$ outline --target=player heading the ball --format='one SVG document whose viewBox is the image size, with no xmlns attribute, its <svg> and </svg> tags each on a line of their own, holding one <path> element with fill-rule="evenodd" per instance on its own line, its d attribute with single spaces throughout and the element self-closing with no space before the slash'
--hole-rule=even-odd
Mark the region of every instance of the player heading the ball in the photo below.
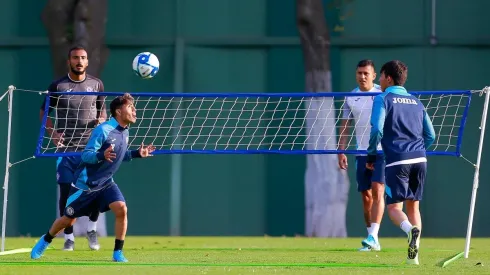
<svg viewBox="0 0 490 275">
<path fill-rule="evenodd" d="M 122 161 L 129 161 L 134 158 L 149 157 L 156 148 L 152 145 L 146 146 L 142 144 L 138 150 L 127 151 L 129 136 L 128 125 L 136 122 L 136 111 L 133 98 L 129 93 L 115 98 L 110 105 L 111 119 L 96 127 L 92 133 L 87 145 L 82 154 L 82 163 L 76 173 L 76 182 L 72 186 L 65 211 L 63 216 L 55 220 L 50 230 L 44 235 L 40 239 L 32 249 L 31 254 L 31 259 L 39 259 L 57 234 L 66 227 L 72 225 L 77 218 L 93 211 L 105 212 L 109 210 L 113 211 L 115 215 L 115 243 L 113 255 L 113 260 L 117 262 L 128 262 L 122 252 L 127 228 L 127 209 L 124 197 L 113 179 L 113 175 L 117 172 Z"/>
</svg>

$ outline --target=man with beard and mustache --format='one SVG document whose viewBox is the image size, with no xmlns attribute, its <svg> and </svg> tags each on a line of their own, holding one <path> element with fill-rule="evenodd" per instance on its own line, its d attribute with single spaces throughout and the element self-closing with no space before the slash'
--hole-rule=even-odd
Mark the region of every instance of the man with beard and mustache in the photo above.
<svg viewBox="0 0 490 275">
<path fill-rule="evenodd" d="M 46 97 L 40 109 L 40 119 L 43 120 L 46 110 L 48 113 L 45 127 L 57 152 L 82 152 L 87 144 L 89 138 L 94 127 L 105 121 L 107 117 L 104 96 L 88 95 L 49 94 L 49 106 L 46 106 Z M 49 92 L 104 92 L 103 82 L 99 79 L 87 74 L 86 69 L 88 65 L 88 54 L 84 47 L 77 46 L 69 49 L 67 63 L 69 70 L 67 75 L 51 83 L 48 89 Z M 74 181 L 74 174 L 81 162 L 81 156 L 77 155 L 57 158 L 57 181 L 59 186 L 60 198 L 58 203 L 60 215 L 63 216 L 71 186 Z M 87 230 L 87 236 L 90 249 L 97 250 L 101 247 L 98 242 L 96 228 L 99 212 L 97 211 L 90 214 Z M 63 250 L 71 252 L 74 248 L 74 242 L 73 225 L 64 229 L 65 241 Z M 51 121 L 50 112 L 55 109 L 55 124 Z"/>
</svg>

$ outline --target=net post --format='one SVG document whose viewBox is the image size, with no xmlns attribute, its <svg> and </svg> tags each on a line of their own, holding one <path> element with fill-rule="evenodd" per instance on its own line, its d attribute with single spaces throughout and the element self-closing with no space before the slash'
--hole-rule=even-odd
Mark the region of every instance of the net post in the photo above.
<svg viewBox="0 0 490 275">
<path fill-rule="evenodd" d="M 170 225 L 169 232 L 171 236 L 181 236 L 181 220 L 182 174 L 182 154 L 171 154 L 171 173 L 170 200 L 170 217 L 169 221 Z M 184 89 L 184 68 L 185 46 L 185 41 L 181 38 L 177 38 L 175 44 L 175 53 L 174 70 L 175 74 L 174 81 L 174 93 L 182 93 Z M 179 130 L 182 125 L 182 117 L 180 105 L 183 98 L 178 99 L 172 98 L 172 107 L 176 112 L 175 117 L 172 121 L 172 134 L 175 138 L 175 144 L 181 144 L 181 138 L 179 135 Z M 179 8 L 177 6 L 177 16 L 180 16 Z M 182 149 L 179 145 L 174 148 L 178 150 Z"/>
<path fill-rule="evenodd" d="M 480 127 L 480 136 L 477 157 L 477 161 L 475 166 L 475 170 L 473 184 L 471 200 L 468 222 L 467 228 L 467 232 L 465 246 L 464 257 L 468 258 L 469 254 L 470 244 L 474 214 L 476 199 L 477 191 L 479 183 L 479 172 L 484 139 L 486 123 L 489 102 L 490 96 L 490 87 L 485 87 L 482 91 L 485 95 L 485 99 L 483 108 L 483 112 Z"/>
<path fill-rule="evenodd" d="M 4 191 L 3 209 L 2 224 L 2 233 L 1 252 L 5 251 L 5 246 L 6 224 L 7 212 L 8 192 L 9 174 L 9 170 L 11 166 L 10 159 L 11 132 L 12 118 L 13 92 L 15 88 L 13 85 L 9 86 L 6 94 L 0 98 L 0 102 L 7 94 L 8 96 L 8 122 L 7 139 L 6 162 L 5 172 L 4 185 L 3 187 Z"/>
</svg>

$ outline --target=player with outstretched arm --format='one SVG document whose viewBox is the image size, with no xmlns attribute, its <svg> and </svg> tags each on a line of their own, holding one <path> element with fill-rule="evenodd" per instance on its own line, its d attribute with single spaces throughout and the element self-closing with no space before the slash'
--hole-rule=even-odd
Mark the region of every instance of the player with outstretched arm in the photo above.
<svg viewBox="0 0 490 275">
<path fill-rule="evenodd" d="M 113 179 L 114 175 L 123 161 L 129 161 L 134 158 L 149 157 L 156 148 L 152 145 L 146 146 L 142 144 L 138 150 L 128 150 L 128 142 L 129 136 L 128 125 L 136 122 L 136 110 L 134 106 L 134 100 L 131 95 L 125 94 L 115 98 L 110 105 L 111 119 L 96 127 L 92 133 L 87 145 L 82 154 L 82 163 L 76 173 L 78 179 L 72 187 L 63 216 L 56 220 L 49 231 L 41 237 L 31 251 L 31 258 L 36 259 L 40 258 L 54 238 L 60 231 L 74 223 L 77 217 L 83 216 L 94 211 L 106 212 L 111 209 L 115 215 L 115 243 L 113 255 L 113 260 L 117 262 L 128 262 L 122 252 L 127 228 L 127 209 L 124 197 Z"/>
<path fill-rule="evenodd" d="M 378 238 L 378 234 L 384 210 L 384 160 L 382 157 L 378 158 L 375 165 L 377 167 L 373 173 L 366 173 L 365 167 L 367 159 L 367 155 L 360 154 L 356 156 L 356 173 L 357 189 L 361 194 L 363 203 L 364 217 L 368 234 L 368 237 L 361 242 L 362 246 L 358 251 L 381 251 L 381 246 Z M 353 120 L 357 147 L 358 150 L 368 150 L 370 126 L 369 125 L 374 96 L 353 96 L 346 97 L 342 110 L 342 118 L 339 143 L 339 150 L 345 150 L 348 144 L 347 140 L 349 133 L 349 123 Z M 356 80 L 359 86 L 351 92 L 355 94 L 375 92 L 381 92 L 380 86 L 374 83 L 376 76 L 374 62 L 371 60 L 361 60 L 358 64 L 356 70 Z M 348 166 L 347 157 L 345 154 L 338 154 L 339 168 L 347 170 Z"/>
<path fill-rule="evenodd" d="M 104 102 L 105 96 L 87 95 L 52 94 L 49 101 L 48 114 L 54 109 L 56 113 L 56 127 L 48 116 L 46 121 L 46 130 L 55 146 L 62 152 L 77 152 L 83 150 L 94 127 L 107 119 L 106 108 Z M 69 70 L 67 75 L 51 83 L 48 89 L 49 92 L 68 92 L 72 91 L 81 92 L 104 92 L 104 86 L 101 80 L 85 73 L 88 66 L 88 54 L 84 47 L 76 46 L 69 50 L 67 63 Z M 81 161 L 80 156 L 59 157 L 56 165 L 57 173 L 57 178 L 60 194 L 58 205 L 60 216 L 62 216 L 64 211 L 75 172 Z M 90 249 L 97 251 L 100 247 L 97 237 L 97 223 L 100 212 L 88 213 L 89 221 L 87 227 L 87 236 Z M 64 229 L 65 239 L 63 250 L 70 251 L 74 250 L 75 242 L 73 225 Z M 46 98 L 40 107 L 40 121 L 44 118 L 46 110 Z"/>
<path fill-rule="evenodd" d="M 394 224 L 400 227 L 408 236 L 408 251 L 407 264 L 419 265 L 418 254 L 422 224 L 418 201 L 422 200 L 427 168 L 426 149 L 435 141 L 435 132 L 430 118 L 423 105 L 418 98 L 408 93 L 404 86 L 408 73 L 407 66 L 400 61 L 396 60 L 385 63 L 382 67 L 380 73 L 380 85 L 384 93 L 376 96 L 374 100 L 371 118 L 371 131 L 366 168 L 374 171 L 377 157 L 377 146 L 381 143 L 386 163 L 385 175 L 386 179 L 386 202 L 389 215 Z M 403 211 L 403 205 L 405 201 L 408 217 Z"/>
</svg>

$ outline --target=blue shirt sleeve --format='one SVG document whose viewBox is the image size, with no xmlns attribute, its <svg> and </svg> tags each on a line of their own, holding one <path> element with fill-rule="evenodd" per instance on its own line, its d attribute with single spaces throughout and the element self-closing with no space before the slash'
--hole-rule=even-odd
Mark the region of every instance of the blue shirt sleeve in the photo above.
<svg viewBox="0 0 490 275">
<path fill-rule="evenodd" d="M 383 136 L 383 131 L 386 115 L 386 111 L 384 101 L 382 97 L 379 94 L 374 100 L 371 115 L 371 129 L 368 150 L 368 155 L 377 155 L 377 148 Z"/>
<path fill-rule="evenodd" d="M 430 147 L 434 141 L 435 139 L 435 131 L 433 127 L 433 125 L 429 116 L 425 110 L 424 109 L 423 129 L 423 134 L 425 146 L 426 149 Z"/>
<path fill-rule="evenodd" d="M 127 150 L 123 159 L 123 161 L 130 161 L 134 158 L 141 158 L 141 156 L 139 152 L 139 150 Z"/>
<path fill-rule="evenodd" d="M 100 161 L 104 160 L 104 152 L 100 152 L 98 151 L 102 146 L 106 139 L 107 138 L 103 128 L 104 123 L 95 128 L 92 133 L 88 142 L 83 152 L 81 157 L 83 162 L 91 164 L 95 164 Z"/>
</svg>

